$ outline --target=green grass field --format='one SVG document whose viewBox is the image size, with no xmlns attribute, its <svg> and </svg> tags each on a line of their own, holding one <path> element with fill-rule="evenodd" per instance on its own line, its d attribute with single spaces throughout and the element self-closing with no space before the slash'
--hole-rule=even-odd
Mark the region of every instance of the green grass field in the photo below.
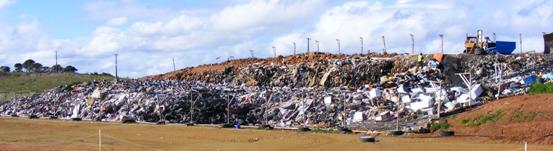
<svg viewBox="0 0 553 151">
<path fill-rule="evenodd" d="M 66 85 L 71 84 L 77 82 L 83 82 L 95 80 L 111 80 L 114 78 L 109 76 L 92 75 L 88 75 L 68 73 L 44 74 L 37 74 L 15 73 L 11 73 L 7 74 L 0 74 L 0 103 L 8 99 L 20 96 L 29 95 L 35 93 L 40 93 L 46 90 L 54 88 L 58 86 Z"/>
</svg>

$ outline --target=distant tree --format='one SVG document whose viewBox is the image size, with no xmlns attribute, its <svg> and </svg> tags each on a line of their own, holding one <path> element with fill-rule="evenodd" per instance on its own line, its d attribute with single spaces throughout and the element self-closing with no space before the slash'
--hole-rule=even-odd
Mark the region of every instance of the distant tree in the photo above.
<svg viewBox="0 0 553 151">
<path fill-rule="evenodd" d="M 57 64 L 53 66 L 52 65 L 51 70 L 53 72 L 62 72 L 64 69 L 61 65 Z"/>
<path fill-rule="evenodd" d="M 23 64 L 23 68 L 28 72 L 32 72 L 34 68 L 36 62 L 34 60 L 30 59 L 26 60 Z"/>
<path fill-rule="evenodd" d="M 17 63 L 15 64 L 14 65 L 14 71 L 17 72 L 22 72 L 23 66 L 21 63 Z"/>
<path fill-rule="evenodd" d="M 43 70 L 43 65 L 39 63 L 34 63 L 32 69 L 33 67 L 33 71 L 36 72 L 42 72 L 43 71 L 42 68 Z"/>
<path fill-rule="evenodd" d="M 71 72 L 73 73 L 79 70 L 74 67 L 70 65 L 69 65 L 64 68 L 64 72 Z"/>
<path fill-rule="evenodd" d="M 6 66 L 0 66 L 0 72 L 2 72 L 6 73 L 10 72 L 10 67 Z"/>
</svg>

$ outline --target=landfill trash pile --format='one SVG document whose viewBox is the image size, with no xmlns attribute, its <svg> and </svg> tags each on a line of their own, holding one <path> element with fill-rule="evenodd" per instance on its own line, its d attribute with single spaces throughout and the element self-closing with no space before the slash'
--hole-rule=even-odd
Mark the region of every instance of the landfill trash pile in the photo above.
<svg viewBox="0 0 553 151">
<path fill-rule="evenodd" d="M 456 111 L 465 107 L 480 104 L 496 97 L 525 94 L 529 85 L 534 82 L 553 80 L 551 66 L 553 58 L 548 55 L 496 56 L 456 56 L 425 55 L 423 61 L 417 62 L 415 56 L 400 56 L 390 59 L 378 59 L 356 56 L 352 57 L 344 56 L 331 59 L 309 58 L 315 62 L 298 62 L 294 64 L 283 64 L 271 62 L 255 63 L 239 68 L 228 67 L 217 77 L 222 81 L 212 82 L 177 80 L 154 80 L 148 79 L 113 82 L 108 81 L 84 83 L 56 88 L 40 94 L 10 100 L 0 105 L 0 115 L 9 116 L 33 116 L 46 118 L 53 117 L 65 119 L 78 118 L 101 121 L 125 121 L 216 124 L 223 123 L 237 123 L 255 125 L 266 124 L 283 127 L 298 127 L 302 126 L 323 127 L 347 127 L 357 129 L 382 130 L 394 129 L 397 125 L 405 130 L 413 130 L 427 125 L 430 118 Z M 472 79 L 459 80 L 459 76 L 454 73 L 472 72 Z M 496 80 L 496 69 L 502 66 L 503 80 Z M 496 91 L 498 86 L 503 91 Z"/>
<path fill-rule="evenodd" d="M 149 80 L 174 80 L 201 81 L 211 83 L 230 83 L 236 85 L 260 86 L 264 87 L 268 86 L 309 87 L 324 87 L 329 88 L 339 86 L 344 86 L 357 87 L 364 84 L 378 82 L 380 76 L 390 73 L 393 66 L 392 58 L 398 54 L 392 54 L 384 55 L 380 54 L 364 55 L 335 55 L 323 53 L 311 53 L 306 55 L 301 55 L 264 59 L 259 59 L 253 58 L 227 61 L 220 64 L 215 64 L 203 65 L 193 68 L 186 68 L 178 71 L 165 74 L 146 77 L 142 79 Z"/>
</svg>

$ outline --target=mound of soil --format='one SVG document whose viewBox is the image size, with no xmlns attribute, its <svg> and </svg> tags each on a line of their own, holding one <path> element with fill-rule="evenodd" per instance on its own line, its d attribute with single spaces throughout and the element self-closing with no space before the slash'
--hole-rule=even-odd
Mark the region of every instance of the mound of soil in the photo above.
<svg viewBox="0 0 553 151">
<path fill-rule="evenodd" d="M 485 104 L 470 111 L 459 114 L 449 118 L 448 123 L 452 125 L 452 129 L 459 135 L 474 135 L 490 137 L 496 139 L 502 139 L 511 142 L 521 142 L 525 141 L 537 144 L 553 144 L 553 94 L 543 94 L 539 95 L 529 95 L 512 97 L 499 100 Z"/>
</svg>

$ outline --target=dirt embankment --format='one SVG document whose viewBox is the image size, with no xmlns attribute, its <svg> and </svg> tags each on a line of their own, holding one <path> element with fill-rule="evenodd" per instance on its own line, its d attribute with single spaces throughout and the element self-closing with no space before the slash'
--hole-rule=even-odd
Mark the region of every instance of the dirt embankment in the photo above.
<svg viewBox="0 0 553 151">
<path fill-rule="evenodd" d="M 448 120 L 457 134 L 462 135 L 473 135 L 486 136 L 498 139 L 502 139 L 513 142 L 520 142 L 525 141 L 538 144 L 553 144 L 553 94 L 543 94 L 539 95 L 531 95 L 512 97 L 495 101 L 476 108 L 471 111 L 459 114 Z"/>
</svg>

